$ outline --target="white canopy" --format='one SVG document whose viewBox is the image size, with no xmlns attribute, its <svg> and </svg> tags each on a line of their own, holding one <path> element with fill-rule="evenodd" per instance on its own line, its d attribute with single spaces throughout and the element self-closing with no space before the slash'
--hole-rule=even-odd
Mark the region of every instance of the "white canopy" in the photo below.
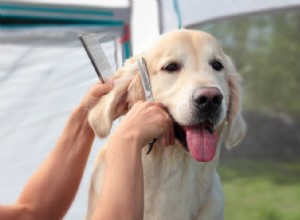
<svg viewBox="0 0 300 220">
<path fill-rule="evenodd" d="M 78 35 L 93 32 L 106 41 L 103 46 L 112 65 L 115 69 L 122 64 L 122 60 L 130 55 L 130 39 L 127 32 L 131 13 L 130 3 L 123 7 L 102 7 L 91 1 L 86 5 L 77 5 L 73 2 L 69 4 L 54 3 L 49 1 L 37 4 L 37 1 L 8 1 L 0 4 L 1 18 L 0 41 L 0 141 L 0 204 L 11 203 L 16 200 L 27 180 L 42 162 L 55 145 L 67 119 L 71 111 L 79 102 L 90 86 L 99 80 L 79 40 Z M 83 219 L 86 210 L 88 186 L 94 157 L 102 144 L 98 139 L 94 145 L 80 189 L 66 219 Z"/>
<path fill-rule="evenodd" d="M 203 23 L 219 19 L 226 19 L 229 17 L 241 16 L 246 14 L 250 14 L 261 13 L 272 10 L 279 10 L 299 8 L 300 6 L 300 0 L 253 0 L 249 1 L 231 0 L 212 0 L 208 1 L 202 0 L 165 0 L 160 0 L 161 10 L 161 27 L 162 33 L 179 27 L 189 27 Z"/>
</svg>

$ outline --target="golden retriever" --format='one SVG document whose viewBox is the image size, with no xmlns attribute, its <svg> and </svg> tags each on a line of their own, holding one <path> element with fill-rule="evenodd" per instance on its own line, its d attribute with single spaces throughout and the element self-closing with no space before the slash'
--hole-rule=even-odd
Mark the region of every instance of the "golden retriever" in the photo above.
<svg viewBox="0 0 300 220">
<path fill-rule="evenodd" d="M 147 147 L 143 149 L 144 189 L 144 219 L 151 219 L 164 220 L 204 219 L 208 220 L 223 219 L 223 195 L 219 178 L 216 171 L 222 140 L 228 148 L 235 146 L 242 138 L 245 132 L 245 124 L 241 114 L 240 78 L 231 60 L 222 50 L 215 39 L 207 33 L 191 30 L 177 30 L 162 35 L 154 46 L 142 54 L 146 61 L 155 101 L 164 104 L 174 121 L 174 129 L 176 140 L 175 146 L 166 148 L 161 146 L 161 141 L 156 142 L 150 155 L 146 155 Z M 145 98 L 136 61 L 137 57 L 133 57 L 126 62 L 123 68 L 119 69 L 114 76 L 117 83 L 110 93 L 101 98 L 99 102 L 89 114 L 89 122 L 97 135 L 102 138 L 109 134 L 114 118 L 125 114 L 134 103 Z M 89 193 L 89 201 L 87 219 L 91 217 L 95 206 L 96 198 L 100 195 L 105 162 L 105 147 L 103 147 L 96 160 Z"/>
</svg>

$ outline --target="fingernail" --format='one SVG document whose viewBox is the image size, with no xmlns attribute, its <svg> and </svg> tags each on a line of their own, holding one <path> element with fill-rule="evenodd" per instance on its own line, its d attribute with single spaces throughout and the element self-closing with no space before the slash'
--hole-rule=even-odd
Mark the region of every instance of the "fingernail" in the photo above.
<svg viewBox="0 0 300 220">
<path fill-rule="evenodd" d="M 109 84 L 111 87 L 112 88 L 114 88 L 115 84 L 114 81 L 110 81 Z"/>
<path fill-rule="evenodd" d="M 120 80 L 116 79 L 112 81 L 112 85 L 114 86 L 119 83 L 117 82 Z"/>
<path fill-rule="evenodd" d="M 113 81 L 114 86 L 118 84 L 125 83 L 126 83 L 132 80 L 132 77 L 124 76 L 126 77 L 122 77 L 114 80 Z"/>
</svg>

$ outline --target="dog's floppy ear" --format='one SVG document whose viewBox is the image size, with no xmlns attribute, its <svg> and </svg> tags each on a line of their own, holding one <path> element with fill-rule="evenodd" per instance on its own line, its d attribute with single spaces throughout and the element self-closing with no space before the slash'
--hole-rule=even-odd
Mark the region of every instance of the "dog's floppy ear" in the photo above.
<svg viewBox="0 0 300 220">
<path fill-rule="evenodd" d="M 246 130 L 246 125 L 244 120 L 241 114 L 241 108 L 242 103 L 241 98 L 241 79 L 234 66 L 230 58 L 226 56 L 227 63 L 228 67 L 228 75 L 229 99 L 229 103 L 227 115 L 227 128 L 226 141 L 225 143 L 227 148 L 230 149 L 235 146 L 241 141 L 245 134 Z"/>
<path fill-rule="evenodd" d="M 137 83 L 139 77 L 137 64 L 136 59 L 138 58 L 134 57 L 126 61 L 124 67 L 120 68 L 115 74 L 113 78 L 114 82 L 114 86 L 112 90 L 107 94 L 101 97 L 99 101 L 89 113 L 88 120 L 90 124 L 96 135 L 102 138 L 106 137 L 109 133 L 114 119 L 126 113 L 128 109 L 132 103 L 132 95 L 129 95 L 128 91 L 137 86 L 132 86 Z"/>
</svg>

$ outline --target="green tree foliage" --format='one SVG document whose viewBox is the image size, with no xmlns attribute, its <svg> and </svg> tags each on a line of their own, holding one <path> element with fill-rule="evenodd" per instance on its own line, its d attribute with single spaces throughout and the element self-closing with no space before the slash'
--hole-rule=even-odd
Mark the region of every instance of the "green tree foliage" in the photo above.
<svg viewBox="0 0 300 220">
<path fill-rule="evenodd" d="M 219 21 L 197 27 L 197 29 L 209 32 L 218 39 L 227 54 L 232 57 L 236 65 L 237 69 L 241 74 L 243 78 L 244 94 L 244 109 L 249 110 L 290 114 L 293 116 L 300 117 L 300 100 L 299 96 L 300 92 L 300 10 L 292 10 L 256 15 L 250 15 L 227 20 L 225 21 Z"/>
</svg>

